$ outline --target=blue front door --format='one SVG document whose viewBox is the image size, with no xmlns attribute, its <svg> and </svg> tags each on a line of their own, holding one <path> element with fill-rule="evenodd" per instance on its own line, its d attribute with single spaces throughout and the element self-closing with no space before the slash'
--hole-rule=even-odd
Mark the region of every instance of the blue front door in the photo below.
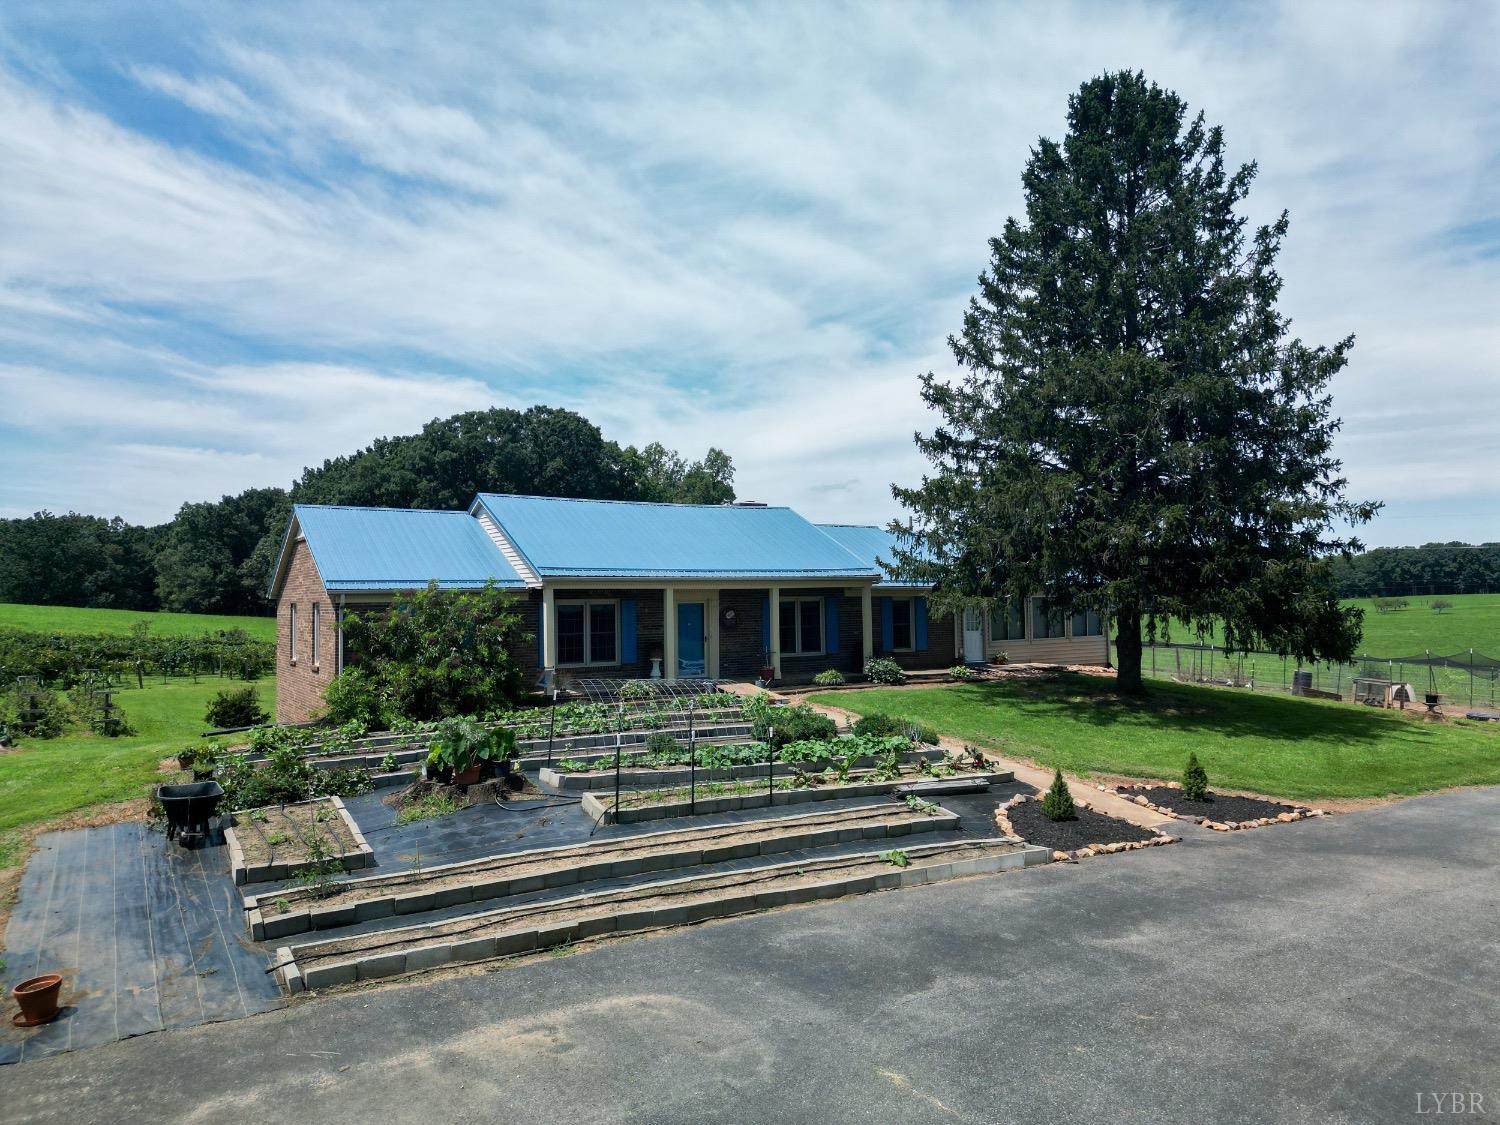
<svg viewBox="0 0 1500 1125">
<path fill-rule="evenodd" d="M 705 646 L 705 605 L 700 602 L 685 602 L 677 604 L 677 647 L 678 667 L 675 674 L 679 677 L 701 677 L 706 675 Z"/>
</svg>

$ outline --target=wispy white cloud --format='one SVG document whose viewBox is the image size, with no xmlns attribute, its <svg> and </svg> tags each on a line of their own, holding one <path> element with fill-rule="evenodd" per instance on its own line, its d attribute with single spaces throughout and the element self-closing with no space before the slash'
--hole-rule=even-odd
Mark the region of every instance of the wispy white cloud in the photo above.
<svg viewBox="0 0 1500 1125">
<path fill-rule="evenodd" d="M 915 374 L 949 364 L 943 348 L 986 257 L 985 242 L 1021 204 L 1019 171 L 1037 135 L 1061 133 L 1067 93 L 1104 68 L 1138 66 L 1225 126 L 1234 158 L 1260 161 L 1253 214 L 1292 210 L 1284 304 L 1302 335 L 1320 342 L 1358 333 L 1354 362 L 1336 391 L 1353 491 L 1419 507 L 1436 495 L 1500 507 L 1500 435 L 1481 421 L 1500 409 L 1500 259 L 1460 233 L 1500 219 L 1500 101 L 1488 61 L 1500 14 L 1482 5 L 1285 3 L 1276 8 L 1199 9 L 1166 4 L 595 6 L 535 10 L 312 6 L 301 11 L 198 5 L 144 28 L 126 7 L 86 28 L 42 12 L 0 28 L 0 338 L 12 365 L 0 370 L 0 430 L 25 442 L 23 462 L 0 453 L 0 506 L 25 507 L 75 485 L 65 505 L 163 518 L 183 499 L 288 479 L 303 465 L 467 406 L 543 400 L 577 407 L 625 441 L 663 440 L 694 452 L 718 443 L 735 455 L 744 493 L 799 505 L 821 518 L 881 520 L 893 513 L 887 485 L 921 473 L 909 434 L 923 425 Z M 69 64 L 92 34 L 109 39 L 110 97 Z M 1452 533 L 1500 537 L 1500 518 Z"/>
</svg>

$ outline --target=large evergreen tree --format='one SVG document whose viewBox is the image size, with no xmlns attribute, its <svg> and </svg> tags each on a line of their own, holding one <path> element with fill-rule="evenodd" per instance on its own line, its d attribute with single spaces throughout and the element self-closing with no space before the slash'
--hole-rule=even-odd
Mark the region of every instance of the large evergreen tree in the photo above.
<svg viewBox="0 0 1500 1125">
<path fill-rule="evenodd" d="M 1330 415 L 1329 379 L 1344 366 L 1353 337 L 1319 348 L 1292 337 L 1276 303 L 1282 281 L 1274 268 L 1288 218 L 1251 230 L 1238 210 L 1257 171 L 1254 163 L 1227 171 L 1221 129 L 1187 117 L 1185 102 L 1134 72 L 1089 80 L 1071 99 L 1064 141 L 1039 140 L 1023 173 L 1027 216 L 990 241 L 991 261 L 951 346 L 962 372 L 953 380 L 923 376 L 922 395 L 943 421 L 917 443 L 936 469 L 919 487 L 893 489 L 911 517 L 896 523 L 899 569 L 935 583 L 945 604 L 1042 594 L 1065 607 L 1109 612 L 1116 622 L 1120 687 L 1140 691 L 1142 636 L 1175 619 L 1202 628 L 1219 618 L 1228 648 L 1265 647 L 1304 659 L 1349 657 L 1359 639 L 1360 613 L 1338 606 L 1329 558 L 1360 546 L 1335 528 L 1368 520 L 1379 505 L 1349 502 L 1331 442 L 1340 423 Z"/>
</svg>

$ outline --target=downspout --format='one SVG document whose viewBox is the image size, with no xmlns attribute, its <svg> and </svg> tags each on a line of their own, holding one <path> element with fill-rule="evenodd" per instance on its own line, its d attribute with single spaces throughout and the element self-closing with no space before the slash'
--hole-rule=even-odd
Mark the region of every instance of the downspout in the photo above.
<svg viewBox="0 0 1500 1125">
<path fill-rule="evenodd" d="M 346 594 L 341 592 L 339 597 L 337 619 L 337 643 L 335 667 L 336 674 L 343 672 L 344 656 L 344 618 Z"/>
</svg>

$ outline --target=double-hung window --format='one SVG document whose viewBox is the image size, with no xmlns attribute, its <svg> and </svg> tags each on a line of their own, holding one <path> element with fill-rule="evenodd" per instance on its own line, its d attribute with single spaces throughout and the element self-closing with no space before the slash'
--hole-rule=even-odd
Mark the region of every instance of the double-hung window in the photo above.
<svg viewBox="0 0 1500 1125">
<path fill-rule="evenodd" d="M 1077 637 L 1084 637 L 1101 636 L 1103 632 L 1103 625 L 1100 615 L 1093 611 L 1077 611 L 1072 616 L 1072 636 Z"/>
<path fill-rule="evenodd" d="M 914 601 L 909 598 L 893 598 L 891 602 L 892 642 L 892 650 L 898 652 L 912 652 L 915 645 L 915 630 Z"/>
<path fill-rule="evenodd" d="M 825 650 L 823 642 L 823 601 L 820 597 L 781 599 L 778 619 L 780 650 L 783 655 L 823 654 Z"/>
<path fill-rule="evenodd" d="M 990 635 L 992 641 L 1020 641 L 1025 639 L 1025 629 L 1020 602 L 1012 602 L 995 603 L 990 609 Z"/>
<path fill-rule="evenodd" d="M 314 669 L 317 670 L 320 663 L 320 603 L 314 602 L 311 607 L 311 656 Z"/>
<path fill-rule="evenodd" d="M 1031 598 L 1031 635 L 1033 639 L 1062 638 L 1066 636 L 1066 620 L 1062 611 L 1044 598 Z"/>
<path fill-rule="evenodd" d="M 619 663 L 619 618 L 617 601 L 595 601 L 559 602 L 556 607 L 557 631 L 557 662 L 563 666 L 615 665 Z"/>
<path fill-rule="evenodd" d="M 288 655 L 291 663 L 296 663 L 298 656 L 298 608 L 296 602 L 289 605 L 289 622 Z"/>
</svg>

